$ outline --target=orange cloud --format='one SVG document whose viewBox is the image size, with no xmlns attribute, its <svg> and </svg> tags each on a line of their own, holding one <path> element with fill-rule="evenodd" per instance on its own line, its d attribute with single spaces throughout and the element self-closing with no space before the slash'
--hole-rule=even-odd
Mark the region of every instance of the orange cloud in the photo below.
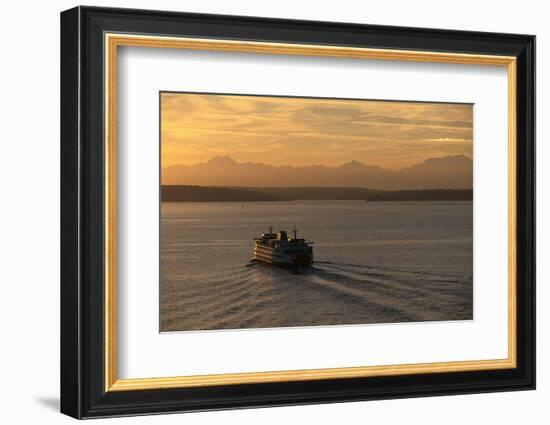
<svg viewBox="0 0 550 425">
<path fill-rule="evenodd" d="M 460 154 L 472 157 L 473 109 L 471 104 L 304 98 L 176 93 L 161 93 L 161 135 L 163 167 L 179 164 L 190 165 L 206 161 L 219 154 L 228 155 L 240 162 L 263 162 L 275 165 L 293 165 L 298 166 L 312 164 L 336 165 L 353 160 L 390 169 L 402 168 L 432 157 Z"/>
</svg>

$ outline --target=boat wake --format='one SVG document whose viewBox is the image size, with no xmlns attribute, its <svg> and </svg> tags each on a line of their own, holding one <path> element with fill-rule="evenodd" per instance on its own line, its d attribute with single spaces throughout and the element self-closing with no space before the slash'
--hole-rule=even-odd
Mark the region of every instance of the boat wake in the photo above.
<svg viewBox="0 0 550 425">
<path fill-rule="evenodd" d="M 396 323 L 416 321 L 472 320 L 472 275 L 439 271 L 414 270 L 397 267 L 378 266 L 327 261 L 316 261 L 312 266 L 299 268 L 297 274 L 291 270 L 274 267 L 255 260 L 244 265 L 237 266 L 223 273 L 208 270 L 199 276 L 181 276 L 176 279 L 163 279 L 163 330 L 239 329 L 302 326 L 383 323 Z"/>
<path fill-rule="evenodd" d="M 206 272 L 202 275 L 164 282 L 162 302 L 167 313 L 163 315 L 163 329 L 185 330 L 263 328 L 287 326 L 301 326 L 408 322 L 415 321 L 472 320 L 472 275 L 468 274 L 375 266 L 321 261 L 317 261 L 311 266 L 299 268 L 297 275 L 293 271 L 278 268 L 254 261 L 222 273 Z"/>
</svg>

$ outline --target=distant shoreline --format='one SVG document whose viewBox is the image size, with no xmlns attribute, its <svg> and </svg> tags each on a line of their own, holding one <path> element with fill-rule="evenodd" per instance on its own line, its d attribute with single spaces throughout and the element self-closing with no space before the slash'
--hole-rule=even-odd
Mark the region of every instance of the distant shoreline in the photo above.
<svg viewBox="0 0 550 425">
<path fill-rule="evenodd" d="M 210 186 L 178 185 L 163 185 L 161 189 L 161 201 L 167 203 L 196 202 L 254 202 L 307 201 L 366 201 L 370 202 L 393 201 L 471 201 L 473 197 L 473 189 L 428 189 L 387 191 L 364 188 L 336 187 L 232 187 Z"/>
</svg>

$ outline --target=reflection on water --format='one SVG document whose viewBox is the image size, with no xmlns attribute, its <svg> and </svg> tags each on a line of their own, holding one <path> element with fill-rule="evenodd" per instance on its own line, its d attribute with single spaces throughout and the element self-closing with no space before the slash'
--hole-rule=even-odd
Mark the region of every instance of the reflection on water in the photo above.
<svg viewBox="0 0 550 425">
<path fill-rule="evenodd" d="M 162 205 L 161 234 L 161 330 L 165 331 L 378 323 L 438 320 L 472 320 L 472 202 L 339 202 L 285 202 L 247 203 L 244 209 L 241 203 L 180 203 Z M 252 253 L 252 239 L 269 227 L 291 229 L 295 223 L 305 239 L 314 241 L 315 265 L 296 273 L 249 261 Z"/>
</svg>

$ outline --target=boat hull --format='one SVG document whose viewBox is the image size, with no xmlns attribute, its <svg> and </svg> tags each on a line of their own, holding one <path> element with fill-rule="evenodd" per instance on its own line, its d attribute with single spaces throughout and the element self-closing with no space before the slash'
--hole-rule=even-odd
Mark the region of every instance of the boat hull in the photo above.
<svg viewBox="0 0 550 425">
<path fill-rule="evenodd" d="M 308 266 L 313 264 L 313 253 L 309 252 L 286 253 L 277 251 L 277 250 L 270 247 L 266 247 L 261 245 L 255 245 L 253 260 L 279 267 L 294 268 L 299 267 Z"/>
</svg>

